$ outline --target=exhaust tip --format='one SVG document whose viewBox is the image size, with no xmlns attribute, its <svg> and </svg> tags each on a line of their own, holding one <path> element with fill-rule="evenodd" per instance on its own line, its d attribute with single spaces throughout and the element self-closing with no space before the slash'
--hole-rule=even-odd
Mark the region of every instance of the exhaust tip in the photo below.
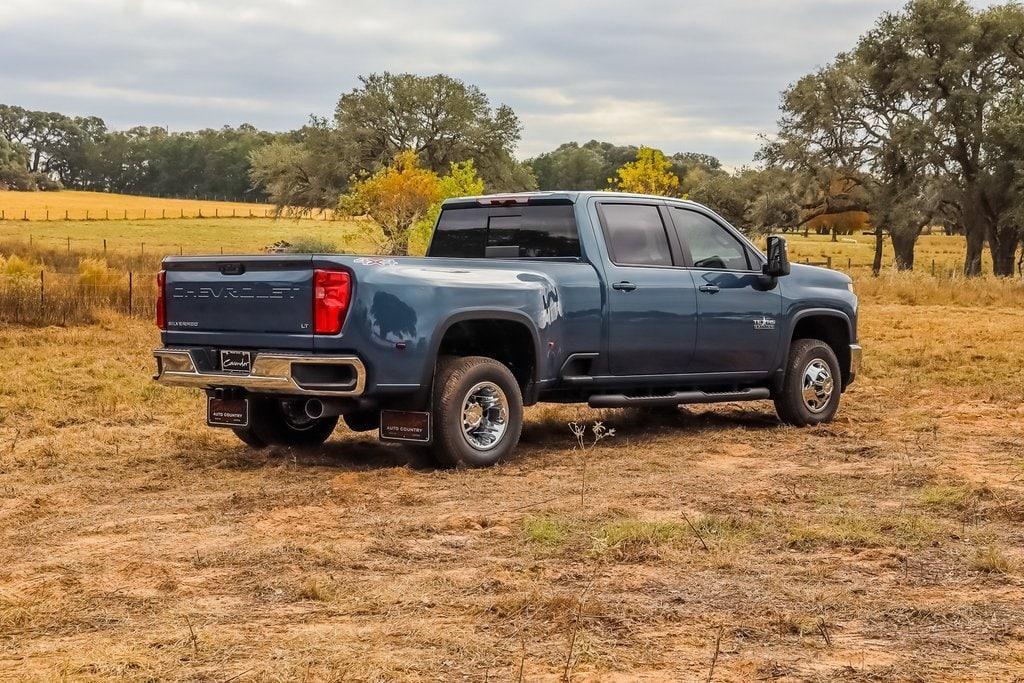
<svg viewBox="0 0 1024 683">
<path fill-rule="evenodd" d="M 318 419 L 324 416 L 325 411 L 325 407 L 322 401 L 318 399 L 310 399 L 306 401 L 304 408 L 305 414 L 312 419 Z"/>
</svg>

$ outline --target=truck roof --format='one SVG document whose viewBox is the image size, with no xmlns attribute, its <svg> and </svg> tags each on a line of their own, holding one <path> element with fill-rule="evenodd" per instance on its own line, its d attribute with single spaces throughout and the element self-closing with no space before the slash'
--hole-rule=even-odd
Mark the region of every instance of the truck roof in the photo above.
<svg viewBox="0 0 1024 683">
<path fill-rule="evenodd" d="M 508 204 L 526 204 L 536 200 L 543 201 L 560 200 L 574 203 L 594 197 L 650 199 L 662 201 L 667 200 L 694 206 L 704 206 L 692 201 L 671 197 L 611 191 L 571 191 L 554 190 L 550 191 L 519 192 L 515 193 L 501 193 L 485 195 L 451 198 L 444 200 L 442 206 L 473 203 L 484 205 L 510 203 Z"/>
</svg>

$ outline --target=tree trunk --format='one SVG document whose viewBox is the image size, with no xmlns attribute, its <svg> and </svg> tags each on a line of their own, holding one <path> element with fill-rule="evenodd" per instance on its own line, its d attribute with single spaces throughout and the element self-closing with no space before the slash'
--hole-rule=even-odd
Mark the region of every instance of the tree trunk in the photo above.
<svg viewBox="0 0 1024 683">
<path fill-rule="evenodd" d="M 1020 241 L 1020 234 L 1014 229 L 992 229 L 989 238 L 989 245 L 993 263 L 993 272 L 996 276 L 1005 277 L 1010 277 L 1014 275 L 1014 262 L 1018 245 Z"/>
<path fill-rule="evenodd" d="M 875 249 L 872 270 L 873 275 L 877 277 L 880 273 L 882 265 L 882 259 L 884 243 L 884 238 L 882 225 L 880 222 L 875 229 Z"/>
<path fill-rule="evenodd" d="M 967 245 L 964 269 L 964 275 L 968 277 L 974 277 L 982 275 L 982 254 L 984 246 L 984 233 L 967 225 L 967 234 L 966 232 Z"/>
<path fill-rule="evenodd" d="M 896 232 L 892 232 L 891 237 L 895 253 L 895 260 L 897 269 L 902 271 L 907 270 L 913 270 L 915 254 L 915 246 L 917 235 L 907 235 Z"/>
</svg>

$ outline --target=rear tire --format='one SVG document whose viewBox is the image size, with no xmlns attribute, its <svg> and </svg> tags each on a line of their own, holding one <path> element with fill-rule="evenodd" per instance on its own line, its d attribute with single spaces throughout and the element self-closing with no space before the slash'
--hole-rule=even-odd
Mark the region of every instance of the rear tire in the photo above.
<svg viewBox="0 0 1024 683">
<path fill-rule="evenodd" d="M 260 449 L 267 447 L 268 444 L 257 436 L 250 428 L 232 428 L 233 431 L 238 438 L 251 448 Z"/>
<path fill-rule="evenodd" d="M 841 371 L 835 353 L 826 343 L 816 339 L 799 339 L 791 345 L 782 389 L 773 397 L 778 416 L 784 423 L 801 427 L 831 422 L 839 408 L 842 385 Z"/>
<path fill-rule="evenodd" d="M 302 401 L 250 397 L 250 426 L 245 429 L 234 429 L 236 435 L 245 443 L 255 448 L 273 445 L 307 448 L 318 446 L 325 442 L 335 429 L 338 420 L 336 416 L 313 419 L 305 415 Z"/>
<path fill-rule="evenodd" d="M 519 441 L 522 426 L 523 408 L 521 391 L 516 379 L 505 365 L 491 358 L 472 356 L 460 358 L 444 358 L 439 362 L 435 379 L 432 412 L 434 434 L 431 448 L 438 462 L 451 466 L 483 467 L 492 466 L 510 454 Z"/>
</svg>

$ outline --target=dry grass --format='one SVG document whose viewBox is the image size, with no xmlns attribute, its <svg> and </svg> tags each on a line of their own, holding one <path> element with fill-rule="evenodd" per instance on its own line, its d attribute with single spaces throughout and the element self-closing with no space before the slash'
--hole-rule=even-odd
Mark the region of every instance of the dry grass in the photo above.
<svg viewBox="0 0 1024 683">
<path fill-rule="evenodd" d="M 7 220 L 45 221 L 66 219 L 75 220 L 119 220 L 189 218 L 203 217 L 207 218 L 246 217 L 264 218 L 273 216 L 273 206 L 265 203 L 251 203 L 197 199 L 176 199 L 97 192 L 66 190 L 54 192 L 25 192 L 0 190 L 0 209 Z M 325 218 L 323 214 L 317 214 L 317 218 Z"/>
<path fill-rule="evenodd" d="M 1023 666 L 1024 374 L 1007 370 L 1024 367 L 1024 313 L 1019 307 L 919 306 L 866 303 L 863 312 L 864 371 L 834 424 L 810 431 L 779 427 L 766 403 L 702 408 L 659 416 L 561 406 L 533 407 L 516 458 L 490 471 L 436 470 L 414 451 L 340 430 L 321 451 L 249 451 L 228 433 L 204 427 L 200 396 L 149 382 L 154 331 L 145 323 L 107 314 L 94 326 L 31 328 L 0 325 L 0 369 L 0 678 L 9 679 L 398 679 L 553 679 L 563 676 L 568 660 L 574 678 L 704 679 L 721 633 L 714 680 L 1012 679 Z M 588 455 L 585 496 L 580 499 L 580 456 L 565 423 L 601 419 L 618 433 Z"/>
<path fill-rule="evenodd" d="M 75 254 L 160 258 L 167 255 L 188 254 L 237 254 L 254 253 L 281 240 L 293 242 L 303 239 L 314 239 L 330 243 L 350 245 L 352 249 L 365 251 L 371 248 L 373 242 L 362 237 L 374 224 L 356 218 L 330 222 L 264 218 L 244 219 L 191 219 L 105 221 L 71 221 L 57 220 L 46 222 L 0 221 L 0 239 L 8 249 L 28 250 L 39 249 Z"/>
</svg>

